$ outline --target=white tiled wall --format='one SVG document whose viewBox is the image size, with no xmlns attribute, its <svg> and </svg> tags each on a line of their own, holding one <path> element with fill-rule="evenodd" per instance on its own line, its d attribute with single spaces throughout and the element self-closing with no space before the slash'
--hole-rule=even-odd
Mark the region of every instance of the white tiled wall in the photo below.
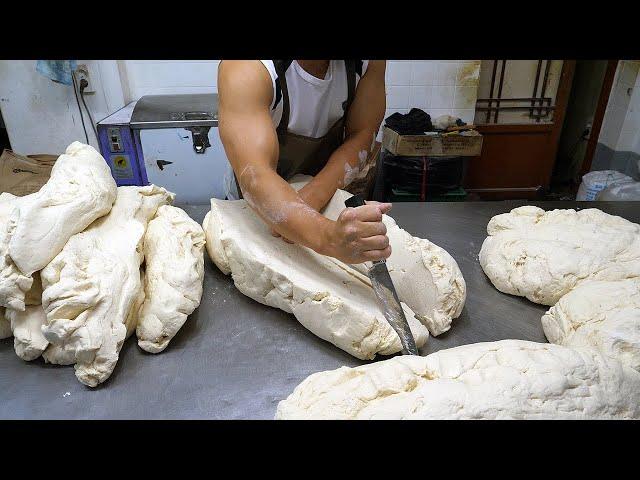
<svg viewBox="0 0 640 480">
<path fill-rule="evenodd" d="M 474 117 L 480 66 L 480 60 L 447 60 L 443 61 L 421 60 L 407 60 L 399 61 L 389 60 L 387 64 L 386 82 L 387 100 L 387 109 L 385 113 L 385 118 L 395 112 L 406 113 L 414 107 L 423 109 L 434 118 L 442 114 L 449 114 L 457 116 L 466 122 L 473 122 Z"/>
<path fill-rule="evenodd" d="M 192 93 L 209 93 L 217 91 L 217 68 L 220 60 L 204 60 L 200 61 L 186 60 L 127 60 L 123 61 L 126 71 L 126 77 L 128 84 L 130 100 L 136 100 L 145 95 Z"/>
<path fill-rule="evenodd" d="M 394 112 L 406 113 L 413 107 L 422 108 L 434 117 L 444 113 L 458 116 L 468 123 L 473 121 L 480 66 L 480 61 L 460 61 L 456 60 L 438 61 L 417 60 L 413 61 L 391 61 L 387 65 L 386 83 L 387 97 L 387 109 L 385 118 Z M 136 99 L 148 94 L 187 93 L 202 93 L 216 91 L 218 60 L 186 61 L 152 61 L 128 60 L 124 62 L 130 97 Z"/>
</svg>

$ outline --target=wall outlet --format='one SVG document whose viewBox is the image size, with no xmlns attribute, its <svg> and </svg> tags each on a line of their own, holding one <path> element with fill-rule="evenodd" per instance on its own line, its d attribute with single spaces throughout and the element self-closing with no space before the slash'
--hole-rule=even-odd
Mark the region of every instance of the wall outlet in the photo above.
<svg viewBox="0 0 640 480">
<path fill-rule="evenodd" d="M 85 64 L 81 64 L 77 66 L 77 67 L 74 73 L 76 78 L 76 82 L 79 90 L 80 88 L 80 83 L 82 79 L 86 80 L 88 84 L 84 91 L 85 94 L 89 94 L 96 93 L 92 83 L 90 79 L 88 66 Z"/>
</svg>

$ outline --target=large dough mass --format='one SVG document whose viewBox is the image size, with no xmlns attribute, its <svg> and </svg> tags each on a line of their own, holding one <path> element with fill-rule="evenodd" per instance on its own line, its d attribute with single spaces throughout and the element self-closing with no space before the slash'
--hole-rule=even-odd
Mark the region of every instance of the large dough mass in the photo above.
<svg viewBox="0 0 640 480">
<path fill-rule="evenodd" d="M 26 292 L 31 288 L 33 281 L 31 277 L 23 274 L 15 265 L 9 253 L 9 245 L 11 236 L 15 230 L 16 226 L 16 214 L 13 212 L 18 209 L 20 204 L 28 200 L 34 194 L 23 197 L 17 197 L 9 193 L 3 192 L 0 196 L 0 306 L 20 310 L 24 310 L 25 306 L 24 297 Z M 0 333 L 6 334 L 7 330 L 7 326 L 1 326 L 4 319 L 3 315 L 0 321 Z"/>
<path fill-rule="evenodd" d="M 473 344 L 440 351 L 425 357 L 402 356 L 354 368 L 342 367 L 336 370 L 313 374 L 303 381 L 286 400 L 279 402 L 276 418 L 283 419 L 625 419 L 640 418 L 640 373 L 591 349 L 573 349 L 556 345 L 514 340 Z"/>
<path fill-rule="evenodd" d="M 160 206 L 173 201 L 174 195 L 155 185 L 142 187 L 119 187 L 116 200 L 110 213 L 92 223 L 86 230 L 71 237 L 63 249 L 41 272 L 44 290 L 42 298 L 47 320 L 42 332 L 51 344 L 43 355 L 46 361 L 59 364 L 75 364 L 76 376 L 84 384 L 94 386 L 106 380 L 111 374 L 117 362 L 120 349 L 126 337 L 135 330 L 138 312 L 145 298 L 140 269 L 143 258 L 143 239 L 148 223 Z"/>
<path fill-rule="evenodd" d="M 492 218 L 487 227 L 488 236 L 483 243 L 479 258 L 483 270 L 497 289 L 505 293 L 523 296 L 536 303 L 552 306 L 564 295 L 583 282 L 590 280 L 617 280 L 640 276 L 640 226 L 617 216 L 610 215 L 596 209 L 546 211 L 533 206 L 523 206 Z"/>
<path fill-rule="evenodd" d="M 136 332 L 139 346 L 148 352 L 157 353 L 165 349 L 168 344 L 190 315 L 200 303 L 203 291 L 205 235 L 201 227 L 182 210 L 176 207 L 166 205 L 159 208 L 155 218 L 149 223 L 144 240 L 145 270 L 145 299 L 140 315 Z"/>
<path fill-rule="evenodd" d="M 0 288 L 0 305 L 24 311 L 24 295 L 31 285 L 20 278 L 21 275 L 31 280 L 32 274 L 44 268 L 62 249 L 72 235 L 82 231 L 95 220 L 109 212 L 116 197 L 116 184 L 104 159 L 93 147 L 74 141 L 57 160 L 51 172 L 51 177 L 38 192 L 21 198 L 11 213 L 4 234 L 0 240 L 0 251 L 5 257 L 5 264 L 0 272 L 0 283 L 13 282 L 18 288 L 9 295 L 4 295 Z"/>
<path fill-rule="evenodd" d="M 612 358 L 616 359 L 640 372 L 640 277 L 617 281 L 593 281 L 582 284 L 561 298 L 542 318 L 543 329 L 548 340 L 552 343 L 573 347 L 593 348 Z"/>
<path fill-rule="evenodd" d="M 267 227 L 243 200 L 231 201 L 212 199 L 211 208 L 204 221 L 207 251 L 218 268 L 226 274 L 231 273 L 235 285 L 241 292 L 260 303 L 278 308 L 293 314 L 301 324 L 318 336 L 360 359 L 371 359 L 377 354 L 389 355 L 401 351 L 400 339 L 386 321 L 379 308 L 367 277 L 334 260 L 297 245 L 290 245 L 271 235 Z M 414 316 L 413 312 L 403 305 L 408 320 L 418 346 L 425 345 L 429 332 Z"/>
</svg>

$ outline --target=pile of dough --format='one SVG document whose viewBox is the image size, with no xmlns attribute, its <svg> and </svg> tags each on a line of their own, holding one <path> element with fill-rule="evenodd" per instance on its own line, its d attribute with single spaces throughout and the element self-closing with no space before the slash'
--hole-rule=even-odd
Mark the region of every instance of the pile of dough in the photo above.
<svg viewBox="0 0 640 480">
<path fill-rule="evenodd" d="M 0 308 L 7 307 L 15 309 L 24 310 L 24 295 L 31 287 L 33 281 L 30 277 L 23 274 L 15 265 L 9 254 L 9 241 L 15 229 L 16 225 L 14 212 L 22 202 L 27 201 L 33 194 L 23 197 L 17 197 L 9 193 L 3 192 L 0 196 Z M 3 326 L 4 314 L 0 323 L 0 330 L 3 334 L 7 334 L 7 325 Z"/>
<path fill-rule="evenodd" d="M 313 374 L 303 381 L 286 400 L 279 402 L 276 419 L 635 419 L 640 418 L 640 374 L 592 349 L 575 349 L 554 345 L 515 340 L 503 341 L 473 344 L 440 351 L 425 357 L 402 356 L 354 368 L 342 367 L 336 370 Z"/>
<path fill-rule="evenodd" d="M 11 274 L 1 276 L 4 293 L 14 292 L 4 297 L 8 300 L 8 308 L 0 307 L 0 339 L 14 336 L 14 348 L 18 356 L 23 359 L 29 361 L 39 357 L 46 347 L 48 343 L 42 334 L 41 329 L 44 319 L 44 313 L 41 306 L 41 297 L 42 289 L 39 274 L 34 274 L 33 279 L 24 276 L 16 269 L 12 269 L 13 262 L 8 255 L 8 244 L 1 240 L 6 232 L 6 228 L 9 217 L 17 205 L 29 197 L 17 197 L 7 192 L 0 194 L 0 248 L 2 252 L 0 264 L 13 270 Z M 17 305 L 13 300 L 13 296 L 24 289 L 28 289 L 27 293 Z M 22 305 L 22 303 L 26 304 L 23 310 L 17 310 L 11 307 Z"/>
<path fill-rule="evenodd" d="M 14 337 L 14 348 L 17 355 L 25 361 L 30 361 L 39 357 L 47 347 L 49 343 L 43 335 L 42 331 L 42 327 L 46 319 L 45 313 L 41 304 L 42 290 L 40 275 L 38 272 L 33 275 L 33 283 L 31 289 L 25 294 L 25 302 L 26 306 L 24 311 L 7 308 L 5 314 L 6 319 L 10 324 L 11 333 Z"/>
<path fill-rule="evenodd" d="M 401 351 L 399 337 L 385 319 L 378 306 L 368 278 L 347 266 L 304 247 L 288 244 L 270 234 L 267 226 L 250 208 L 244 200 L 232 201 L 211 199 L 211 210 L 204 219 L 203 226 L 205 231 L 207 252 L 221 271 L 232 275 L 235 285 L 241 292 L 260 303 L 278 308 L 293 314 L 300 323 L 316 335 L 360 359 L 372 359 L 377 354 L 388 355 Z M 415 317 L 409 308 L 403 305 L 411 329 L 418 346 L 424 345 L 428 337 L 428 331 Z"/>
<path fill-rule="evenodd" d="M 596 349 L 607 356 L 619 360 L 624 364 L 640 372 L 640 277 L 618 281 L 593 281 L 582 284 L 561 298 L 542 318 L 542 323 L 546 337 L 552 343 L 573 347 L 586 347 Z"/>
<path fill-rule="evenodd" d="M 640 276 L 640 226 L 617 216 L 607 214 L 597 209 L 545 211 L 533 206 L 523 206 L 492 218 L 487 227 L 488 236 L 483 243 L 479 257 L 482 268 L 496 288 L 502 292 L 526 297 L 533 302 L 551 306 L 572 289 L 588 280 L 616 280 Z"/>
<path fill-rule="evenodd" d="M 165 205 L 159 208 L 155 218 L 149 223 L 144 240 L 145 271 L 146 275 L 144 288 L 146 297 L 140 315 L 136 331 L 139 346 L 146 351 L 156 353 L 163 351 L 191 313 L 199 306 L 203 291 L 205 235 L 201 227 L 182 210 L 172 206 Z"/>
<path fill-rule="evenodd" d="M 405 303 L 414 311 L 415 315 L 428 329 L 431 335 L 436 336 L 449 330 L 453 319 L 458 318 L 463 309 L 466 298 L 466 284 L 457 263 L 450 254 L 440 247 L 425 239 L 415 237 L 398 226 L 393 218 L 383 214 L 383 222 L 387 228 L 387 234 L 393 252 L 386 263 L 400 300 Z M 353 195 L 343 190 L 338 190 L 322 212 L 328 218 L 335 221 L 345 208 L 344 202 Z M 311 177 L 296 176 L 292 181 L 292 186 L 297 189 L 301 188 Z M 365 263 L 353 266 L 366 276 Z"/>
<path fill-rule="evenodd" d="M 9 216 L 14 206 L 14 202 L 17 197 L 9 193 L 4 192 L 0 194 L 0 296 L 7 296 L 7 286 L 12 286 L 16 284 L 14 280 L 7 282 L 7 275 L 4 271 L 7 266 L 8 255 L 6 242 L 4 242 L 4 238 L 6 231 L 6 227 Z M 9 338 L 12 334 L 9 320 L 5 320 L 5 308 L 0 305 L 0 339 Z"/>
<path fill-rule="evenodd" d="M 147 225 L 159 207 L 172 202 L 175 195 L 155 185 L 140 187 L 118 187 L 116 200 L 110 213 L 92 223 L 86 230 L 71 237 L 62 250 L 41 272 L 43 290 L 42 301 L 47 317 L 43 330 L 44 336 L 51 344 L 42 356 L 47 362 L 59 364 L 75 364 L 76 377 L 84 384 L 94 386 L 105 381 L 111 374 L 118 359 L 120 349 L 126 337 L 135 330 L 138 312 L 144 300 L 144 293 L 140 269 L 143 259 L 143 240 Z"/>
<path fill-rule="evenodd" d="M 104 159 L 93 147 L 74 141 L 57 160 L 51 172 L 51 177 L 38 192 L 21 198 L 9 216 L 4 234 L 0 234 L 0 253 L 4 257 L 0 277 L 0 286 L 8 282 L 15 287 L 12 291 L 5 293 L 4 289 L 0 289 L 0 305 L 22 311 L 25 307 L 24 295 L 31 286 L 31 276 L 46 266 L 62 249 L 72 235 L 82 231 L 95 220 L 109 213 L 116 196 L 116 184 Z"/>
</svg>

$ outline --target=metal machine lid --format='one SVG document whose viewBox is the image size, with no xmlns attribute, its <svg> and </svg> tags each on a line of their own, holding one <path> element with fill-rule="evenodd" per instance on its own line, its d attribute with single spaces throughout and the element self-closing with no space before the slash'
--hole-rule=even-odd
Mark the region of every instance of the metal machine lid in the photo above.
<svg viewBox="0 0 640 480">
<path fill-rule="evenodd" d="M 200 126 L 217 127 L 218 123 L 218 94 L 177 94 L 175 95 L 149 95 L 141 97 L 136 103 L 131 117 L 130 126 L 135 129 L 171 128 L 183 128 Z"/>
</svg>

